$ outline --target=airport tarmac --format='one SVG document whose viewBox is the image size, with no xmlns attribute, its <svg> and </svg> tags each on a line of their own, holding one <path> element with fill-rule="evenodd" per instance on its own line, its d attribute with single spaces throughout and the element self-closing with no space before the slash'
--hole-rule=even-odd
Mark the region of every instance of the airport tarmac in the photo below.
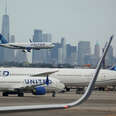
<svg viewBox="0 0 116 116">
<path fill-rule="evenodd" d="M 84 103 L 79 106 L 73 108 L 62 110 L 52 110 L 48 111 L 42 110 L 44 111 L 32 111 L 14 112 L 10 112 L 0 113 L 0 116 L 35 116 L 70 116 L 116 116 L 116 92 L 108 92 L 110 91 L 105 92 L 99 91 L 95 91 L 97 92 L 93 92 L 89 99 Z M 10 95 L 9 97 L 2 97 L 0 92 L 0 107 L 3 106 L 8 106 L 32 105 L 46 104 L 63 103 L 67 103 L 75 100 L 79 98 L 82 95 L 78 95 L 73 92 L 68 93 L 58 94 L 57 94 L 55 98 L 51 97 L 51 94 L 48 94 L 44 96 L 35 96 L 30 93 L 26 93 L 25 96 L 26 97 L 18 97 L 14 95 Z"/>
</svg>

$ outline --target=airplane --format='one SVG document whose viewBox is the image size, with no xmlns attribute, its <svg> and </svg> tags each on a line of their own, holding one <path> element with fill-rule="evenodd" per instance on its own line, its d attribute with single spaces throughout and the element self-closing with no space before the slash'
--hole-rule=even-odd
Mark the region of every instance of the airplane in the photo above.
<svg viewBox="0 0 116 116">
<path fill-rule="evenodd" d="M 84 102 L 88 99 L 91 94 L 96 81 L 98 77 L 98 75 L 100 71 L 102 64 L 108 50 L 113 38 L 113 36 L 111 36 L 111 37 L 105 48 L 104 52 L 100 60 L 97 65 L 97 67 L 93 75 L 92 75 L 93 77 L 90 81 L 88 86 L 85 92 L 80 98 L 81 99 L 79 99 L 75 101 L 70 103 L 58 104 L 52 104 L 36 105 L 20 106 L 12 106 L 0 107 L 0 112 L 6 112 L 19 111 L 23 111 L 38 110 L 46 110 L 61 109 L 65 109 L 80 105 L 80 104 Z"/>
<path fill-rule="evenodd" d="M 23 52 L 27 52 L 25 51 L 30 52 L 31 52 L 31 49 L 39 50 L 42 49 L 49 49 L 54 47 L 54 44 L 50 42 L 34 42 L 30 41 L 30 43 L 9 43 L 5 37 L 1 34 L 0 35 L 0 42 L 1 40 L 0 46 L 12 49 L 22 49 Z"/>
<path fill-rule="evenodd" d="M 31 73 L 25 73 L 26 69 L 18 68 L 1 68 L 0 73 L 0 90 L 3 91 L 3 96 L 8 96 L 10 94 L 16 94 L 20 97 L 24 96 L 24 88 L 27 87 L 32 90 L 32 94 L 35 95 L 45 95 L 48 91 L 54 94 L 52 96 L 54 97 L 56 92 L 60 92 L 60 91 L 64 90 L 65 87 L 64 84 L 61 83 L 58 79 L 54 78 L 50 78 L 49 76 L 49 79 L 47 75 L 47 77 L 40 76 L 44 74 L 44 73 L 39 71 L 39 73 L 35 73 L 38 72 L 38 68 L 37 70 L 36 68 L 34 72 L 30 74 Z M 55 70 L 49 70 L 49 74 L 57 71 Z M 18 72 L 23 71 L 23 73 L 17 73 L 18 70 Z M 32 72 L 31 70 L 28 71 Z"/>
<path fill-rule="evenodd" d="M 0 90 L 3 91 L 3 96 L 7 96 L 10 94 L 16 94 L 19 96 L 24 96 L 24 91 L 22 90 L 26 87 L 30 87 L 31 88 L 33 86 L 32 94 L 37 95 L 44 95 L 49 91 L 51 92 L 53 97 L 55 97 L 55 94 L 62 91 L 66 91 L 68 89 L 74 87 L 79 88 L 83 87 L 81 88 L 87 87 L 88 84 L 94 75 L 95 69 L 74 69 L 58 68 L 54 69 L 50 68 L 14 68 L 10 67 L 12 68 L 0 68 Z M 95 84 L 96 87 L 104 87 L 112 85 L 116 85 L 116 72 L 113 68 L 115 68 L 114 66 L 112 69 L 101 69 L 100 73 L 97 80 Z M 45 83 L 48 78 L 48 80 L 50 83 L 48 85 Z"/>
</svg>

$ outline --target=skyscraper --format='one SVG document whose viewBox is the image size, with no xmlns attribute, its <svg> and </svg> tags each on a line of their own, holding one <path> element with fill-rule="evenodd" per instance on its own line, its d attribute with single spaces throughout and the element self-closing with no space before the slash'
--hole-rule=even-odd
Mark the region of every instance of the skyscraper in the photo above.
<svg viewBox="0 0 116 116">
<path fill-rule="evenodd" d="M 42 60 L 42 54 L 41 56 L 42 52 L 41 50 L 32 50 L 32 62 L 33 64 L 38 63 L 42 63 L 43 58 Z M 42 30 L 36 30 L 38 29 L 34 30 L 33 41 L 34 42 L 42 42 Z"/>
<path fill-rule="evenodd" d="M 100 58 L 100 47 L 98 43 L 96 43 L 95 46 L 94 51 L 94 55 L 98 58 Z"/>
<path fill-rule="evenodd" d="M 4 36 L 8 41 L 9 43 L 9 17 L 6 13 L 4 16 L 3 14 L 2 27 L 2 33 Z"/>
<path fill-rule="evenodd" d="M 81 66 L 86 64 L 86 62 L 89 62 L 84 60 L 86 60 L 85 56 L 86 57 L 91 55 L 91 53 L 90 42 L 88 41 L 80 41 L 78 44 L 78 65 L 80 65 Z M 87 60 L 88 60 L 88 59 L 87 58 Z"/>
<path fill-rule="evenodd" d="M 28 62 L 27 56 L 26 53 L 22 52 L 22 50 L 16 50 L 16 55 L 15 62 L 19 63 L 23 63 Z"/>
<path fill-rule="evenodd" d="M 106 66 L 112 66 L 113 64 L 114 57 L 113 54 L 113 48 L 114 47 L 110 46 L 108 52 L 107 52 L 105 60 Z"/>
<path fill-rule="evenodd" d="M 52 61 L 53 64 L 57 65 L 58 64 L 58 60 L 59 56 L 58 58 L 59 52 L 59 48 L 61 48 L 61 44 L 59 43 L 55 43 L 55 45 L 54 43 L 55 47 L 51 49 L 52 53 L 51 55 Z"/>
<path fill-rule="evenodd" d="M 61 42 L 62 52 L 62 63 L 65 64 L 66 62 L 66 42 L 65 38 L 61 38 Z"/>
<path fill-rule="evenodd" d="M 63 49 L 62 48 L 58 48 L 58 64 L 63 64 L 63 61 L 62 56 L 63 58 L 62 54 L 63 56 L 63 50 L 62 52 Z"/>
<path fill-rule="evenodd" d="M 9 43 L 9 16 L 7 14 L 7 0 L 6 2 L 5 15 L 3 15 L 2 24 L 2 32 L 3 36 L 8 40 Z M 2 55 L 0 55 L 0 60 L 4 63 L 9 61 L 9 49 L 8 48 L 4 48 L 0 47 L 0 51 Z"/>
<path fill-rule="evenodd" d="M 91 55 L 91 65 L 95 67 L 97 65 L 100 58 L 100 47 L 98 43 L 96 43 L 94 49 L 94 53 L 95 54 Z"/>
<path fill-rule="evenodd" d="M 52 62 L 51 54 L 52 50 L 50 49 L 45 49 L 41 50 L 42 52 L 42 54 L 41 55 L 43 56 L 42 60 L 43 58 L 43 63 L 47 64 L 51 64 Z M 43 33 L 42 36 L 43 34 L 42 38 L 42 42 L 52 42 L 52 37 L 50 33 Z"/>
<path fill-rule="evenodd" d="M 43 33 L 42 36 L 42 42 L 51 42 L 52 40 L 52 35 L 49 33 Z"/>
<path fill-rule="evenodd" d="M 66 47 L 66 60 L 67 62 L 65 63 L 72 65 L 78 64 L 77 63 L 77 47 L 75 46 L 73 46 L 69 44 L 67 44 Z"/>
<path fill-rule="evenodd" d="M 15 58 L 15 49 L 10 49 L 8 50 L 9 54 L 9 58 L 8 62 L 14 62 Z M 15 36 L 13 35 L 11 35 L 9 41 L 10 43 L 14 43 L 15 41 Z"/>
</svg>

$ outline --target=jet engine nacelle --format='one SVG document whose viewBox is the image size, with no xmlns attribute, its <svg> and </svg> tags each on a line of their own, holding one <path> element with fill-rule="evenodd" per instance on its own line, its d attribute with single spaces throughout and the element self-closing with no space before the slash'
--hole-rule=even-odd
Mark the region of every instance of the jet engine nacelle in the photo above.
<svg viewBox="0 0 116 116">
<path fill-rule="evenodd" d="M 46 90 L 45 87 L 37 87 L 32 90 L 32 94 L 37 95 L 45 95 L 46 94 Z"/>
</svg>

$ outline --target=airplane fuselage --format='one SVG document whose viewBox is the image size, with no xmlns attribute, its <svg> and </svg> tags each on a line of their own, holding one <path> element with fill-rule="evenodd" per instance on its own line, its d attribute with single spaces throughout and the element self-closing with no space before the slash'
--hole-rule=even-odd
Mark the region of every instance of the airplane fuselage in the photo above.
<svg viewBox="0 0 116 116">
<path fill-rule="evenodd" d="M 9 88 L 11 89 L 25 87 L 27 86 L 38 85 L 42 83 L 44 83 L 46 77 L 40 76 L 33 77 L 32 75 L 36 75 L 36 74 L 48 72 L 54 70 L 58 70 L 58 71 L 50 75 L 49 74 L 50 81 L 53 81 L 54 83 L 53 82 L 54 86 L 56 84 L 57 87 L 60 86 L 63 84 L 66 86 L 87 86 L 89 82 L 93 76 L 95 72 L 95 70 L 93 69 L 62 69 L 44 68 L 0 68 L 0 88 L 4 89 L 5 88 Z M 101 70 L 97 80 L 96 83 L 96 85 L 100 86 L 104 86 L 116 84 L 116 73 L 115 71 L 107 70 Z M 56 83 L 55 82 L 59 81 L 60 82 Z M 61 85 L 60 84 L 61 82 Z"/>
<path fill-rule="evenodd" d="M 29 43 L 12 43 L 0 44 L 0 46 L 13 49 L 47 49 L 55 47 L 54 46 L 52 43 L 48 42 L 33 42 Z"/>
</svg>

